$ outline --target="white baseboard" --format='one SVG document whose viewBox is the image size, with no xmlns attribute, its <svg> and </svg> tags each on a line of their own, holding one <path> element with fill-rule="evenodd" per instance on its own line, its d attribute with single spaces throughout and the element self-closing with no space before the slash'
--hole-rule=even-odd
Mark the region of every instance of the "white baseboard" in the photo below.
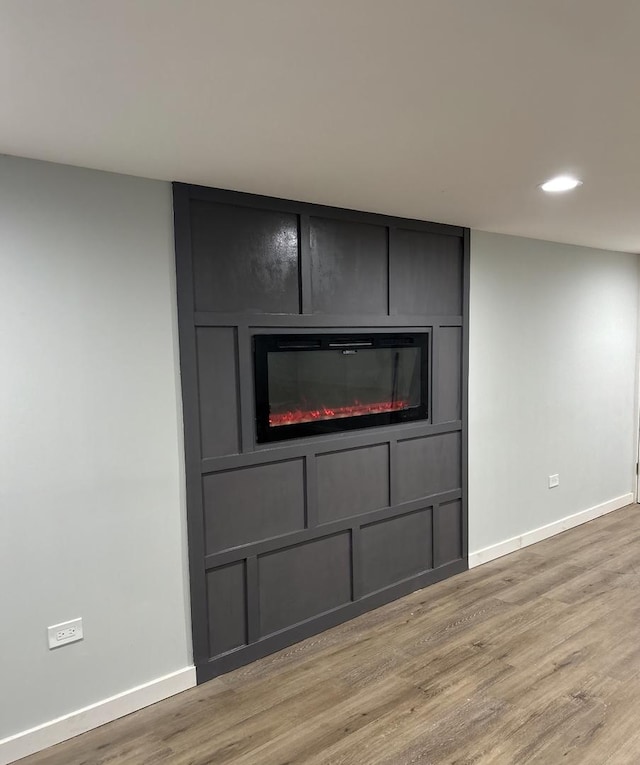
<svg viewBox="0 0 640 765">
<path fill-rule="evenodd" d="M 566 517 L 557 521 L 527 532 L 521 535 L 511 538 L 469 554 L 468 564 L 470 569 L 505 555 L 543 540 L 579 525 L 621 508 L 634 502 L 635 498 L 633 493 L 629 493 Z"/>
<path fill-rule="evenodd" d="M 5 765 L 85 732 L 181 692 L 196 685 L 195 667 L 190 666 L 131 689 L 30 729 L 4 739 L 0 740 L 0 765 Z"/>
</svg>

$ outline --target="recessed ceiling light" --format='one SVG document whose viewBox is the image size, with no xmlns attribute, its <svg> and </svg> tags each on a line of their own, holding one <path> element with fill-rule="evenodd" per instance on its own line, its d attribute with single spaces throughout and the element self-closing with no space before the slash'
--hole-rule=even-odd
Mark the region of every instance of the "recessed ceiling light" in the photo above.
<svg viewBox="0 0 640 765">
<path fill-rule="evenodd" d="M 563 192 L 572 190 L 581 185 L 582 185 L 582 181 L 572 176 L 566 175 L 561 175 L 553 178 L 540 185 L 540 187 L 543 191 L 551 193 Z"/>
</svg>

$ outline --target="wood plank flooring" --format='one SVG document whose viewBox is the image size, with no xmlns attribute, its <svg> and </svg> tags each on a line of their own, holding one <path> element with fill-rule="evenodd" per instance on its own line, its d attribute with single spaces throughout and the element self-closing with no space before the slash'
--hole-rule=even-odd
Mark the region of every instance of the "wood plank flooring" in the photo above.
<svg viewBox="0 0 640 765">
<path fill-rule="evenodd" d="M 23 760 L 20 765 L 295 765 L 354 765 L 376 763 L 387 765 L 522 765 L 640 765 L 640 507 L 632 505 L 568 532 L 418 592 L 234 672 Z"/>
</svg>

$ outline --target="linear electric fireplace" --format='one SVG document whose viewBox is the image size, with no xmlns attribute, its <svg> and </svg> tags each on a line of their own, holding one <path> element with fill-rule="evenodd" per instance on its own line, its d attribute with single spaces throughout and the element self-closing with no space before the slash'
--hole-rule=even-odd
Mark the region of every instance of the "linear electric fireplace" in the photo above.
<svg viewBox="0 0 640 765">
<path fill-rule="evenodd" d="M 338 431 L 424 419 L 428 417 L 427 395 L 428 365 L 428 333 L 369 333 L 334 334 L 258 335 L 254 336 L 257 442 L 267 442 Z"/>
</svg>

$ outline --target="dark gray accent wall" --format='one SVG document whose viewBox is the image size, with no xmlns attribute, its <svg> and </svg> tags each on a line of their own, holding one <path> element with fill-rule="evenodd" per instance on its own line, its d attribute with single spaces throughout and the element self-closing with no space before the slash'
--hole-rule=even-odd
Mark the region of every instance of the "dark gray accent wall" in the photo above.
<svg viewBox="0 0 640 765">
<path fill-rule="evenodd" d="M 467 568 L 466 454 L 468 267 L 468 230 L 460 228 L 186 185 L 174 184 L 174 196 L 181 361 L 183 391 L 194 656 L 200 682 Z M 263 333 L 350 332 L 426 330 L 430 337 L 429 380 L 429 420 L 267 444 L 256 443 L 254 414 L 252 336 Z"/>
</svg>

